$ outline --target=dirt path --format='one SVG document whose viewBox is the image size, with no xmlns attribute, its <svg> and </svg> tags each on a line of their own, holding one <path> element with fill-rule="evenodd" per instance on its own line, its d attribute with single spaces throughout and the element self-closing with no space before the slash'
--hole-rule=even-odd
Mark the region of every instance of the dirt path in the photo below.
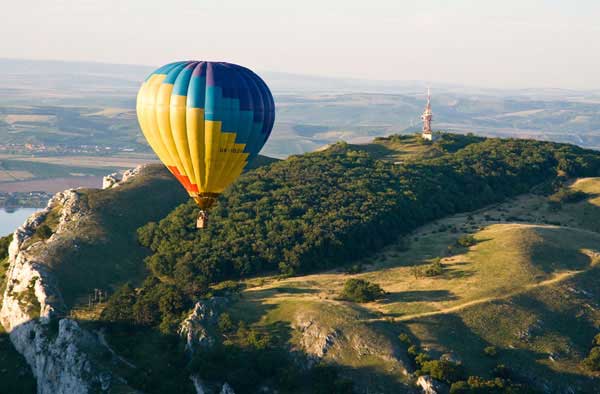
<svg viewBox="0 0 600 394">
<path fill-rule="evenodd" d="M 530 284 L 516 291 L 510 292 L 502 296 L 496 297 L 486 297 L 464 303 L 435 311 L 421 313 L 402 316 L 392 319 L 395 321 L 407 321 L 419 318 L 451 313 L 459 311 L 475 305 L 477 305 L 493 301 L 502 300 L 510 298 L 536 288 L 548 286 L 563 281 L 585 271 L 568 271 L 557 274 L 553 278 L 533 284 Z M 375 320 L 382 320 L 380 319 L 372 319 Z"/>
</svg>

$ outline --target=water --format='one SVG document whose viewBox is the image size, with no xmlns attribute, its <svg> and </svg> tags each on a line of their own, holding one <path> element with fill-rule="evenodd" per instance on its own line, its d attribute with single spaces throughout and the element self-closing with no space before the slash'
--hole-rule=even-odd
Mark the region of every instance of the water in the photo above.
<svg viewBox="0 0 600 394">
<path fill-rule="evenodd" d="M 26 219 L 32 214 L 41 209 L 42 208 L 17 208 L 13 211 L 12 209 L 8 211 L 3 208 L 0 208 L 0 236 L 4 236 L 9 234 L 13 232 L 18 227 L 23 224 Z"/>
</svg>

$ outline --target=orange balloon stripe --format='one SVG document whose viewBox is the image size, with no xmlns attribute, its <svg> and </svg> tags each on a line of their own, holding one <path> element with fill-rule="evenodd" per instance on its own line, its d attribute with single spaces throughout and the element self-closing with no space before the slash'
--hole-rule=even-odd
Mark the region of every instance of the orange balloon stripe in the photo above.
<svg viewBox="0 0 600 394">
<path fill-rule="evenodd" d="M 199 191 L 198 187 L 197 185 L 192 183 L 188 177 L 188 176 L 181 174 L 176 166 L 168 166 L 168 168 L 176 178 L 184 187 L 188 192 L 194 193 L 198 193 Z"/>
</svg>

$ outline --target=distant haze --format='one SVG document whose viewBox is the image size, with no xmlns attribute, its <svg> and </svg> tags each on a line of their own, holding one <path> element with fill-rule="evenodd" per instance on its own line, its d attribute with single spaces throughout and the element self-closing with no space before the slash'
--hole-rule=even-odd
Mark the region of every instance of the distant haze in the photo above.
<svg viewBox="0 0 600 394">
<path fill-rule="evenodd" d="M 600 37 L 600 0 L 509 0 L 499 1 L 477 0 L 413 0 L 391 1 L 314 0 L 292 1 L 270 0 L 175 0 L 167 1 L 138 0 L 66 1 L 20 0 L 3 3 L 3 20 L 0 26 L 0 57 L 92 61 L 158 66 L 177 59 L 224 60 L 242 64 L 255 69 L 296 73 L 384 80 L 414 80 L 452 83 L 483 87 L 600 89 L 600 51 L 596 50 Z"/>
</svg>

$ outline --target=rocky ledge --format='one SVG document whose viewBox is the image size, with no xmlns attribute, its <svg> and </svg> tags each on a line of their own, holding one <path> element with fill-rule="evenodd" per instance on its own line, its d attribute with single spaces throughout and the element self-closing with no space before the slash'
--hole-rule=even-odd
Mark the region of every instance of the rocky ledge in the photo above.
<svg viewBox="0 0 600 394">
<path fill-rule="evenodd" d="M 8 333 L 17 351 L 23 355 L 30 366 L 37 381 L 38 394 L 72 394 L 94 392 L 107 392 L 116 385 L 122 386 L 125 382 L 112 374 L 110 370 L 99 365 L 89 354 L 88 349 L 105 346 L 95 334 L 84 330 L 77 322 L 63 317 L 64 305 L 62 297 L 46 261 L 47 252 L 59 239 L 63 233 L 76 231 L 78 222 L 84 218 L 88 207 L 81 201 L 76 190 L 69 190 L 56 194 L 49 202 L 46 208 L 28 218 L 25 223 L 14 232 L 12 241 L 9 247 L 8 267 L 0 314 L 0 321 Z"/>
</svg>

